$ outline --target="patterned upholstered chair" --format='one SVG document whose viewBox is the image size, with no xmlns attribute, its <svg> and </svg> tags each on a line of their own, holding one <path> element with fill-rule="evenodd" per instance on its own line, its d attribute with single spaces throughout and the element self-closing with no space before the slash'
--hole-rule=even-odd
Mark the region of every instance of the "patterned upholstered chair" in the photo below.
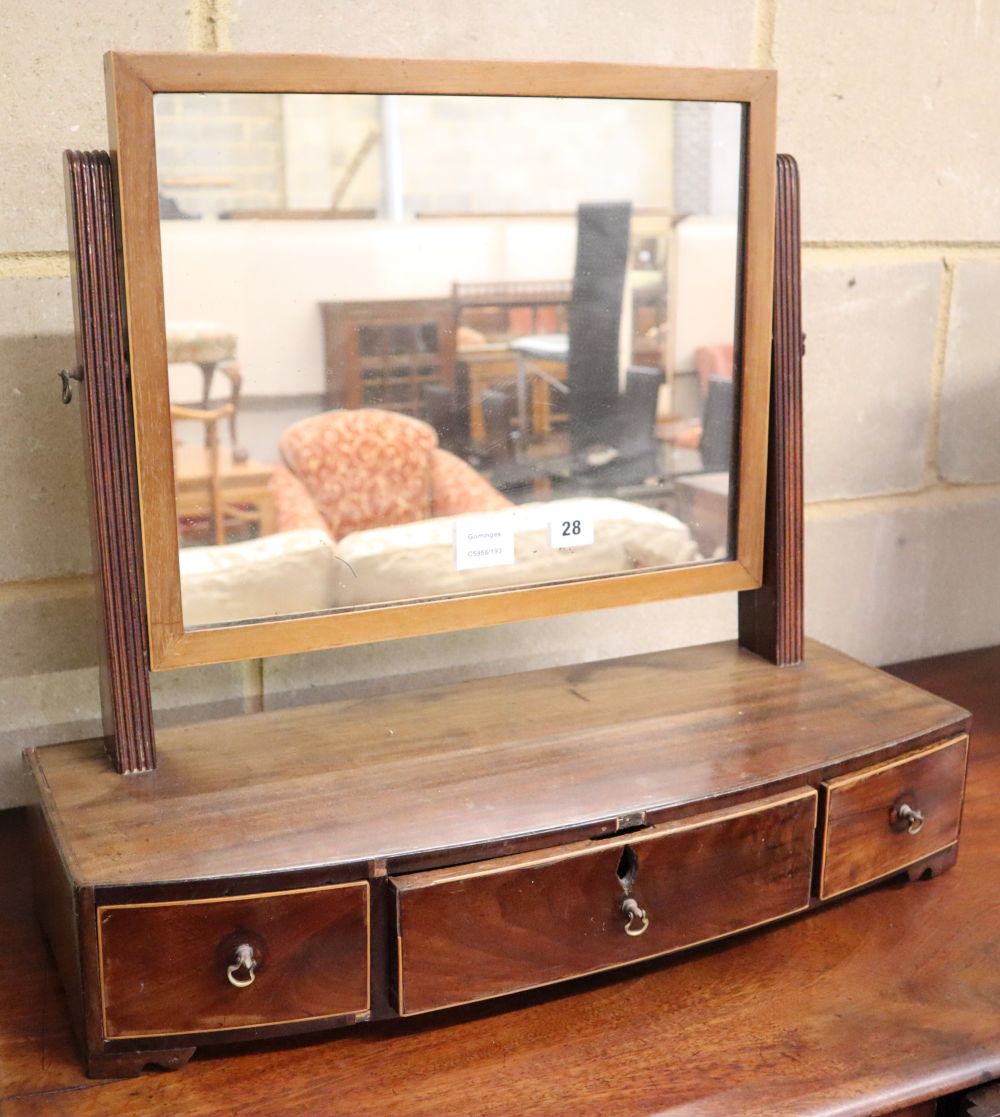
<svg viewBox="0 0 1000 1117">
<path fill-rule="evenodd" d="M 277 467 L 271 481 L 278 531 L 321 527 L 337 540 L 354 532 L 445 516 L 499 510 L 510 506 L 510 502 L 460 458 L 438 447 L 437 435 L 427 423 L 398 413 L 374 409 L 335 410 L 298 422 L 283 433 L 279 445 L 286 468 Z"/>
</svg>

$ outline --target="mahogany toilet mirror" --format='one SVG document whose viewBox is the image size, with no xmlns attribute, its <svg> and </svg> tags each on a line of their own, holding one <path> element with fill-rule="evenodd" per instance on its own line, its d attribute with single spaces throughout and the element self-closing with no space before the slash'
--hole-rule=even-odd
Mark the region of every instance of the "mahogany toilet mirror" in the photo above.
<svg viewBox="0 0 1000 1117">
<path fill-rule="evenodd" d="M 947 867 L 957 850 L 967 747 L 967 713 L 816 644 L 805 655 L 802 631 L 802 465 L 798 181 L 793 159 L 775 155 L 775 73 L 575 64 L 410 61 L 298 56 L 108 55 L 106 68 L 113 153 L 66 153 L 80 365 L 63 381 L 80 380 L 102 615 L 104 740 L 32 750 L 40 912 L 55 946 L 90 1073 L 134 1073 L 149 1063 L 180 1066 L 198 1045 L 424 1013 L 617 967 L 764 924 L 894 874 Z M 722 590 L 739 591 L 738 641 L 155 731 L 149 672 L 370 642 Z"/>
</svg>

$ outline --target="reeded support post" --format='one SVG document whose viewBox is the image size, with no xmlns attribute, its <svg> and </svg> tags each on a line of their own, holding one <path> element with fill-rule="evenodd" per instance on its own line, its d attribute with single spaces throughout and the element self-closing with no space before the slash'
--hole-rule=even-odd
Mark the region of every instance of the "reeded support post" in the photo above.
<svg viewBox="0 0 1000 1117">
<path fill-rule="evenodd" d="M 147 624 L 135 463 L 134 435 L 123 303 L 117 251 L 113 168 L 107 152 L 65 152 L 65 168 L 81 409 L 91 506 L 92 546 L 101 612 L 100 651 L 101 692 L 106 750 L 118 773 L 148 771 L 156 766 L 154 733 L 147 652 Z"/>
<path fill-rule="evenodd" d="M 799 189 L 797 164 L 790 155 L 777 155 L 776 225 L 771 405 L 764 545 L 763 585 L 759 589 L 739 593 L 739 644 L 779 666 L 793 665 L 802 661 L 804 648 L 803 592 L 804 586 L 802 380 L 803 336 L 802 332 Z"/>
</svg>

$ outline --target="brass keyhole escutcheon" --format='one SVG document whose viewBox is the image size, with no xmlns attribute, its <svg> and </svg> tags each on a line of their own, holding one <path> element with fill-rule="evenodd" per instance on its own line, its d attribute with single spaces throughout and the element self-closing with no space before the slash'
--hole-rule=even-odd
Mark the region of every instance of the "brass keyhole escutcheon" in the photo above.
<svg viewBox="0 0 1000 1117">
<path fill-rule="evenodd" d="M 618 880 L 625 894 L 620 907 L 621 912 L 625 919 L 624 930 L 629 936 L 636 937 L 644 933 L 648 927 L 650 921 L 648 916 L 631 894 L 631 890 L 638 876 L 638 858 L 631 846 L 624 846 L 617 870 Z"/>
</svg>

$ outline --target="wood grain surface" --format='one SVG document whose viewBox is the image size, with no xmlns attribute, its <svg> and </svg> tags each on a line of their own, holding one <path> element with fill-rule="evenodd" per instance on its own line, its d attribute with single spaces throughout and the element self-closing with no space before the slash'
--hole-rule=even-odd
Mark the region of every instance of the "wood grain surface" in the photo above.
<svg viewBox="0 0 1000 1117">
<path fill-rule="evenodd" d="M 627 964 L 756 926 L 806 908 L 810 897 L 817 793 L 810 788 L 767 801 L 664 825 L 615 839 L 579 843 L 571 847 L 392 879 L 397 896 L 399 949 L 398 1010 L 410 1014 L 467 1002 Z M 634 898 L 649 921 L 642 934 L 626 935 L 621 905 L 627 894 Z"/>
<path fill-rule="evenodd" d="M 409 858 L 447 849 L 437 865 L 550 845 L 554 836 L 582 827 L 579 837 L 615 831 L 617 816 L 645 810 L 648 823 L 727 795 L 782 791 L 890 757 L 924 739 L 928 744 L 966 728 L 964 710 L 814 643 L 803 664 L 779 669 L 731 642 L 647 655 L 165 729 L 158 736 L 158 770 L 123 780 L 108 770 L 96 743 L 57 745 L 28 751 L 46 811 L 74 858 L 73 873 L 79 883 L 105 885 L 178 881 L 388 859 L 390 871 L 415 868 Z"/>
<path fill-rule="evenodd" d="M 907 665 L 899 673 L 971 709 L 976 721 L 960 858 L 955 869 L 932 881 L 880 886 L 804 918 L 768 927 L 730 944 L 571 983 L 557 996 L 550 990 L 419 1019 L 346 1029 L 332 1036 L 262 1044 L 222 1054 L 205 1050 L 181 1072 L 108 1083 L 87 1081 L 73 1048 L 63 992 L 32 916 L 23 815 L 15 811 L 0 815 L 0 1110 L 4 1117 L 140 1114 L 144 1117 L 213 1117 L 221 1113 L 290 1117 L 311 1113 L 348 1117 L 436 1117 L 445 1112 L 466 1117 L 604 1117 L 610 1110 L 625 1117 L 868 1117 L 893 1113 L 1000 1075 L 1000 819 L 994 802 L 1000 779 L 1000 652 L 999 648 Z"/>
<path fill-rule="evenodd" d="M 369 1008 L 369 956 L 368 883 L 349 884 L 226 899 L 100 907 L 97 912 L 105 1034 L 110 1038 L 189 1033 L 366 1013 Z M 252 984 L 238 989 L 229 982 L 226 972 L 242 943 L 252 947 L 255 967 Z M 249 979 L 241 970 L 236 979 Z"/>
<path fill-rule="evenodd" d="M 947 848 L 958 840 L 965 781 L 968 739 L 967 735 L 912 756 L 829 781 L 825 786 L 825 823 L 821 855 L 820 896 L 825 899 L 897 870 L 918 859 Z M 894 810 L 905 803 L 925 816 L 918 832 L 910 832 Z"/>
<path fill-rule="evenodd" d="M 66 152 L 64 157 L 78 360 L 83 373 L 80 402 L 94 565 L 100 606 L 98 646 L 102 709 L 106 748 L 116 771 L 123 773 L 155 768 L 155 742 L 147 652 L 148 637 L 138 499 L 135 471 L 134 426 L 117 249 L 113 169 L 107 152 Z"/>
<path fill-rule="evenodd" d="M 804 552 L 802 368 L 804 344 L 802 321 L 799 176 L 795 159 L 785 154 L 777 156 L 777 168 L 772 365 L 765 519 L 763 581 L 760 588 L 739 593 L 739 633 L 741 645 L 783 667 L 801 661 L 804 650 Z"/>
</svg>

